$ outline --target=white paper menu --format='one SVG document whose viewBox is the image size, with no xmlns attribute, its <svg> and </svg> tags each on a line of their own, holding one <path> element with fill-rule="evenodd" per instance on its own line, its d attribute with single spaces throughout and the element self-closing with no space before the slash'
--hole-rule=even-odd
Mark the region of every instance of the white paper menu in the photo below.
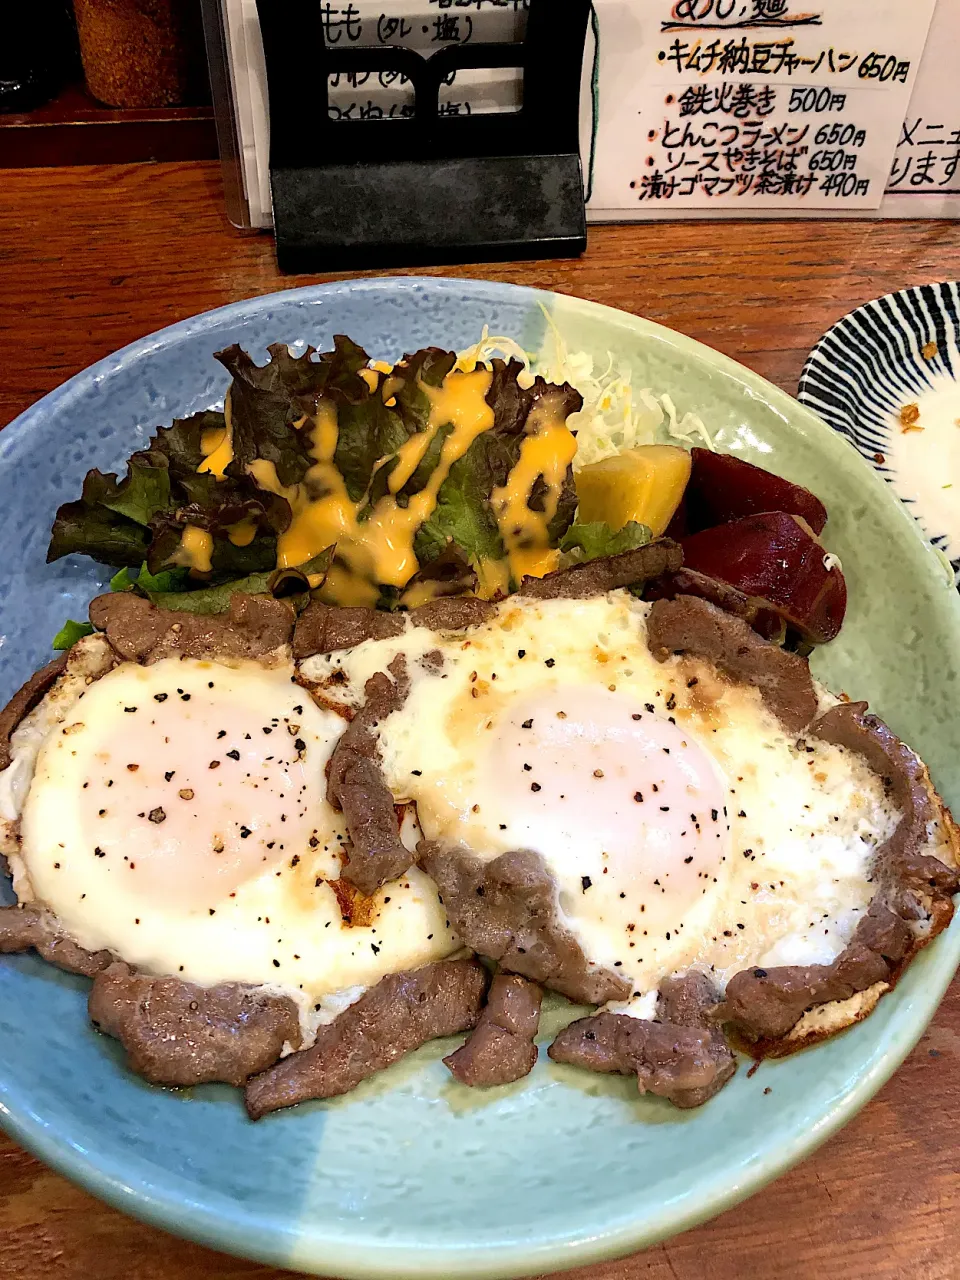
<svg viewBox="0 0 960 1280">
<path fill-rule="evenodd" d="M 600 89 L 591 207 L 611 215 L 652 208 L 662 217 L 681 209 L 733 209 L 748 216 L 760 209 L 876 209 L 880 206 L 934 11 L 934 0 L 816 0 L 807 7 L 785 0 L 598 0 Z"/>
<path fill-rule="evenodd" d="M 760 216 L 960 216 L 960 81 L 955 62 L 960 43 L 960 0 L 639 0 L 598 0 L 584 64 L 582 147 L 591 221 Z M 517 39 L 523 35 L 526 0 L 322 0 L 326 39 L 347 45 L 403 45 L 426 54 L 447 44 Z M 222 4 L 243 182 L 251 226 L 270 226 L 267 110 L 264 71 L 255 0 L 209 0 Z M 381 74 L 331 83 L 331 115 L 401 116 L 411 110 L 409 89 L 400 78 Z M 444 88 L 444 109 L 458 113 L 517 109 L 519 85 L 503 71 L 465 72 Z"/>
</svg>

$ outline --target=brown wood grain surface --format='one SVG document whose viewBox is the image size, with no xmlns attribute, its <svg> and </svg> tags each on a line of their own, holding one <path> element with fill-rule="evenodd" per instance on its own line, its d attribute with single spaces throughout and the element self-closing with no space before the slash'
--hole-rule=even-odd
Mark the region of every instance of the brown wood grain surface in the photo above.
<svg viewBox="0 0 960 1280">
<path fill-rule="evenodd" d="M 60 382 L 121 345 L 192 314 L 242 298 L 311 282 L 278 276 L 269 237 L 240 237 L 223 219 L 219 170 L 212 163 L 9 171 L 0 178 L 0 425 Z M 716 1220 L 645 1253 L 571 1273 L 580 1280 L 793 1280 L 842 1276 L 847 1280 L 953 1280 L 960 1274 L 960 989 L 955 983 L 918 1048 L 872 1103 L 844 1130 L 793 1172 Z M 660 321 L 729 354 L 793 393 L 805 355 L 824 329 L 853 306 L 901 286 L 960 277 L 960 224 L 945 222 L 764 222 L 691 223 L 594 228 L 586 257 L 576 262 L 509 264 L 432 273 L 480 276 L 549 288 L 611 305 Z M 283 1273 L 214 1253 L 131 1221 L 86 1196 L 0 1136 L 0 1279 L 13 1280 L 273 1280 Z"/>
</svg>

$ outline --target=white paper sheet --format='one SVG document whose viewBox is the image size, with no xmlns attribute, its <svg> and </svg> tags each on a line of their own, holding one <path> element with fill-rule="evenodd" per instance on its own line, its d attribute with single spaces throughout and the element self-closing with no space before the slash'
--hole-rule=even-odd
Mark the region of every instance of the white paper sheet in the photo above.
<svg viewBox="0 0 960 1280">
<path fill-rule="evenodd" d="M 865 7 L 862 0 L 817 0 L 807 8 L 784 0 L 595 0 L 600 21 L 600 112 L 591 209 L 671 217 L 681 209 L 735 209 L 741 216 L 772 209 L 876 209 L 880 205 L 934 9 L 934 0 L 880 0 Z"/>
</svg>

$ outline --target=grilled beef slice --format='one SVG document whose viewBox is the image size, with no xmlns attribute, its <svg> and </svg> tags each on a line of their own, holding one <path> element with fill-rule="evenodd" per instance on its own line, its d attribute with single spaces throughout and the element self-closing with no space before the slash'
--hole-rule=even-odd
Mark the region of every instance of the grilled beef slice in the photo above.
<svg viewBox="0 0 960 1280">
<path fill-rule="evenodd" d="M 433 1039 L 469 1030 L 477 1024 L 488 980 L 487 972 L 475 959 L 437 962 L 412 971 L 387 976 L 329 1024 L 320 1027 L 314 1046 L 285 1058 L 246 1085 L 246 1106 L 251 1118 L 257 1120 L 268 1113 L 312 1099 L 327 1098 L 347 1093 L 362 1081 Z"/>
<path fill-rule="evenodd" d="M 172 656 L 206 659 L 248 660 L 263 661 L 275 656 L 289 644 L 292 635 L 295 615 L 291 603 L 268 596 L 235 593 L 231 598 L 229 611 L 223 614 L 205 615 L 161 609 L 132 592 L 115 592 L 96 597 L 90 604 L 90 619 L 94 626 L 105 633 L 112 647 L 122 659 L 147 664 Z"/>
<path fill-rule="evenodd" d="M 90 952 L 82 948 L 63 933 L 56 918 L 36 905 L 0 907 L 0 954 L 11 954 L 34 950 L 45 960 L 67 972 L 93 978 L 113 962 L 114 956 L 108 951 Z"/>
<path fill-rule="evenodd" d="M 404 632 L 407 617 L 413 626 L 440 631 L 462 630 L 488 620 L 496 611 L 495 604 L 473 597 L 460 596 L 441 598 L 412 610 L 409 614 L 388 612 L 369 608 L 331 606 L 318 601 L 312 601 L 297 620 L 293 641 L 293 657 L 299 660 L 357 646 L 365 641 L 394 638 Z"/>
<path fill-rule="evenodd" d="M 678 571 L 682 564 L 682 552 L 680 546 L 668 539 L 658 539 L 639 548 L 611 556 L 601 557 L 584 564 L 554 571 L 541 578 L 525 576 L 518 592 L 521 596 L 538 599 L 583 599 L 604 594 L 615 589 L 638 585 L 665 573 Z"/>
<path fill-rule="evenodd" d="M 372 896 L 380 886 L 402 874 L 413 862 L 413 856 L 402 844 L 394 799 L 384 779 L 379 754 L 377 729 L 381 720 L 401 708 L 409 692 L 404 656 L 400 655 L 390 665 L 390 675 L 378 671 L 365 684 L 365 702 L 339 740 L 331 756 L 328 768 L 327 799 L 337 808 L 344 812 L 351 847 L 341 875 L 366 896 Z"/>
<path fill-rule="evenodd" d="M 435 882 L 454 929 L 465 944 L 478 953 L 498 961 L 502 968 L 548 986 L 578 1002 L 599 1004 L 628 996 L 630 983 L 616 973 L 593 966 L 587 960 L 572 933 L 560 921 L 556 882 L 540 854 L 530 851 L 509 852 L 487 862 L 461 848 L 448 848 L 438 843 L 422 842 L 418 849 L 418 862 Z"/>
<path fill-rule="evenodd" d="M 665 661 L 672 654 L 687 654 L 710 661 L 731 680 L 758 688 L 765 703 L 789 732 L 801 732 L 817 714 L 818 700 L 806 660 L 762 639 L 745 621 L 726 612 L 709 601 L 691 596 L 681 596 L 673 600 L 658 600 L 652 605 L 647 621 L 648 646 L 657 661 Z"/>
<path fill-rule="evenodd" d="M 224 984 L 207 989 L 172 977 L 156 978 L 136 973 L 119 962 L 102 971 L 95 979 L 88 1001 L 89 1016 L 97 1028 L 119 1040 L 127 1052 L 131 1069 L 152 1083 L 182 1088 L 206 1082 L 222 1082 L 242 1087 L 248 1078 L 276 1062 L 287 1042 L 296 1048 L 300 1042 L 299 1014 L 292 1000 L 238 984 Z"/>
<path fill-rule="evenodd" d="M 926 768 L 914 752 L 895 736 L 885 724 L 867 712 L 866 702 L 841 704 L 822 715 L 812 727 L 812 735 L 860 754 L 882 779 L 904 815 L 890 838 L 876 853 L 878 897 L 905 920 L 931 917 L 937 932 L 948 924 L 954 911 L 951 897 L 960 887 L 956 869 L 923 851 L 930 846 L 930 832 L 940 815 Z"/>
<path fill-rule="evenodd" d="M 636 1074 L 639 1091 L 665 1097 L 681 1108 L 699 1107 L 723 1087 L 736 1070 L 736 1063 L 723 1035 L 706 1024 L 707 1011 L 716 1003 L 715 987 L 703 974 L 692 973 L 663 981 L 655 1022 L 605 1011 L 574 1022 L 559 1034 L 548 1051 L 551 1059 L 603 1073 Z"/>
<path fill-rule="evenodd" d="M 757 598 L 748 596 L 733 586 L 684 566 L 674 573 L 668 573 L 648 582 L 644 590 L 644 599 L 650 601 L 663 599 L 672 600 L 680 596 L 698 597 L 710 601 L 726 612 L 744 620 L 762 637 L 775 643 L 783 642 L 787 626 L 781 615 Z"/>
<path fill-rule="evenodd" d="M 458 1082 L 471 1087 L 501 1085 L 513 1082 L 527 1075 L 532 1069 L 537 1059 L 537 1048 L 534 1042 L 539 1023 L 542 993 L 538 985 L 516 975 L 499 974 L 494 978 L 478 1025 L 462 1047 L 443 1060 Z"/>
<path fill-rule="evenodd" d="M 293 657 L 298 661 L 316 655 L 325 655 L 337 650 L 352 648 L 368 640 L 381 640 L 398 636 L 404 631 L 404 615 L 370 608 L 332 606 L 314 599 L 297 619 L 293 637 Z"/>
<path fill-rule="evenodd" d="M 494 603 L 473 597 L 445 597 L 430 602 L 412 610 L 409 615 L 412 625 L 438 631 L 458 631 L 484 623 L 496 614 L 498 608 Z"/>
<path fill-rule="evenodd" d="M 0 714 L 0 771 L 6 769 L 11 762 L 10 742 L 12 735 L 20 723 L 48 692 L 65 669 L 69 656 L 68 650 L 46 665 L 29 678 L 12 697 Z"/>
</svg>

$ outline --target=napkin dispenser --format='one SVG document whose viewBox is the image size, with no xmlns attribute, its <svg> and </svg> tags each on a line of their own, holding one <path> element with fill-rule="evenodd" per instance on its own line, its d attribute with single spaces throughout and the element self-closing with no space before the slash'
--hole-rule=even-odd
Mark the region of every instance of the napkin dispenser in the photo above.
<svg viewBox="0 0 960 1280">
<path fill-rule="evenodd" d="M 526 31 L 521 43 L 472 43 L 447 46 L 428 57 L 404 47 L 343 47 L 327 42 L 317 0 L 258 0 L 270 109 L 270 170 L 278 264 L 286 272 L 318 272 L 474 261 L 575 256 L 586 248 L 583 178 L 579 150 L 580 76 L 591 0 L 528 0 Z M 408 118 L 332 119 L 329 109 L 330 77 L 372 74 L 402 75 L 413 88 L 413 112 Z M 522 80 L 520 110 L 455 116 L 440 110 L 440 88 L 453 74 L 483 68 L 516 68 Z"/>
</svg>

